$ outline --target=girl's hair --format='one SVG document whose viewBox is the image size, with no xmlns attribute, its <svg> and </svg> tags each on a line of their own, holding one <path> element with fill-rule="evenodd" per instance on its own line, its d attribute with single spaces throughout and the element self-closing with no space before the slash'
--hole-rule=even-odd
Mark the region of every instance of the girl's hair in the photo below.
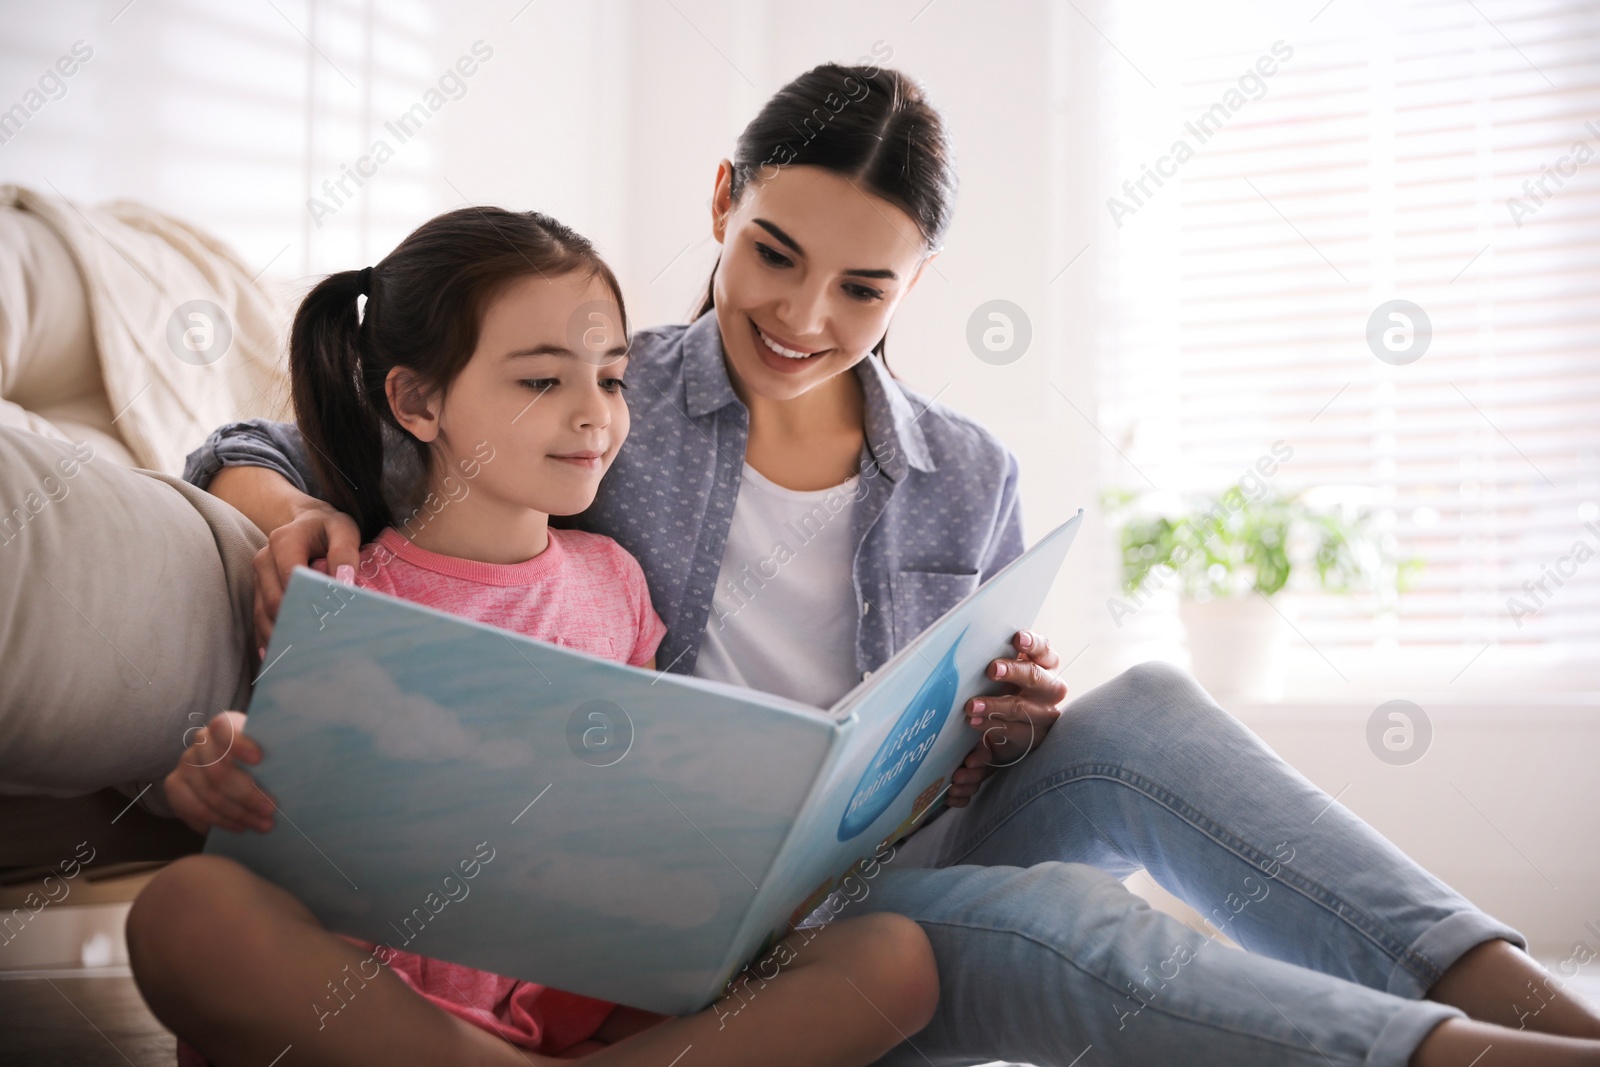
<svg viewBox="0 0 1600 1067">
<path fill-rule="evenodd" d="M 443 395 L 467 364 L 476 347 L 484 313 L 492 299 L 515 280 L 536 274 L 550 278 L 576 273 L 603 278 L 622 310 L 623 298 L 615 276 L 587 239 L 545 214 L 471 206 L 443 214 L 421 225 L 374 267 L 330 274 L 306 295 L 295 316 L 290 337 L 290 369 L 293 400 L 299 428 L 328 503 L 356 519 L 365 544 L 394 521 L 382 491 L 385 426 L 414 449 L 420 470 L 429 470 L 430 446 L 406 432 L 390 410 L 385 384 L 391 368 L 404 367 L 415 373 L 422 390 Z M 364 311 L 358 314 L 358 297 L 366 296 Z"/>
<path fill-rule="evenodd" d="M 817 166 L 849 179 L 907 213 L 917 223 L 928 250 L 937 250 L 951 217 L 957 184 L 951 150 L 942 119 L 917 83 L 899 71 L 875 67 L 824 64 L 807 71 L 779 90 L 740 134 L 732 161 L 731 195 L 736 203 L 749 182 L 771 179 L 783 166 Z M 696 319 L 714 308 L 714 272 Z M 872 351 L 882 358 L 885 344 L 881 339 Z"/>
</svg>

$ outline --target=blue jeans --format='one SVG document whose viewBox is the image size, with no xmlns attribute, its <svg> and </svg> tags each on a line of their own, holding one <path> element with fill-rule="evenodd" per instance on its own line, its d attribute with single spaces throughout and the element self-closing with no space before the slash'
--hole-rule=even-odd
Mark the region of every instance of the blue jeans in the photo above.
<svg viewBox="0 0 1600 1067">
<path fill-rule="evenodd" d="M 1421 997 L 1449 966 L 1472 946 L 1497 937 L 1526 948 L 1523 936 L 1479 911 L 1285 763 L 1181 671 L 1154 662 L 1134 668 L 1072 703 L 1035 752 L 993 775 L 967 807 L 945 811 L 904 842 L 840 915 L 893 911 L 918 921 L 933 942 L 941 983 L 940 1005 L 931 1023 L 877 1062 L 886 1067 L 975 1064 L 1003 1058 L 1036 1065 L 1404 1065 L 1432 1027 L 1463 1012 Z M 1141 868 L 1247 951 L 1241 952 L 1148 907 L 1119 880 Z"/>
</svg>

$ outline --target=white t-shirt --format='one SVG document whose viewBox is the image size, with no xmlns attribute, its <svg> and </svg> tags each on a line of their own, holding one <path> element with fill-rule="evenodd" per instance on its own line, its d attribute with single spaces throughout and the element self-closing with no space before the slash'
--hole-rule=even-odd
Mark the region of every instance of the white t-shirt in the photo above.
<svg viewBox="0 0 1600 1067">
<path fill-rule="evenodd" d="M 799 492 L 776 485 L 746 463 L 713 599 L 712 610 L 694 672 L 696 676 L 770 692 L 826 709 L 860 682 L 855 670 L 858 603 L 852 577 L 854 547 L 852 514 L 858 505 L 859 475 L 831 489 Z"/>
</svg>

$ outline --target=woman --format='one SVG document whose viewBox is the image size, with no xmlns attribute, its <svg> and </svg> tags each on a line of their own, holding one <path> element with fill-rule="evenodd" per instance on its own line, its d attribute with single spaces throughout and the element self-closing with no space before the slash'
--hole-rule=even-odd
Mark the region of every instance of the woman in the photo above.
<svg viewBox="0 0 1600 1067">
<path fill-rule="evenodd" d="M 919 921 L 934 945 L 942 991 L 935 1019 L 881 1062 L 1192 1063 L 1546 1064 L 1600 1062 L 1600 1014 L 1558 993 L 1535 1016 L 1517 1006 L 1548 981 L 1514 930 L 1482 914 L 1283 763 L 1182 673 L 1155 664 L 1133 669 L 1060 711 L 1059 659 L 1043 636 L 1018 633 L 1015 656 L 990 667 L 1015 692 L 972 702 L 970 713 L 1000 722 L 988 740 L 1031 751 L 994 775 L 989 746 L 980 744 L 956 773 L 947 810 L 911 838 L 856 909 L 895 912 Z M 886 370 L 883 340 L 894 312 L 933 258 L 950 217 L 955 181 L 941 120 L 913 83 L 894 71 L 826 65 L 801 76 L 769 100 L 717 171 L 712 224 L 723 250 L 695 322 L 643 332 L 633 343 L 632 438 L 580 526 L 613 537 L 641 561 L 668 634 L 657 656 L 667 670 L 750 685 L 826 705 L 1023 548 L 1013 456 L 980 426 L 903 388 Z M 357 562 L 357 527 L 319 501 L 299 439 L 283 424 L 225 426 L 191 457 L 189 473 L 272 533 L 258 560 L 257 623 L 265 635 L 292 566 L 326 554 L 331 569 Z M 1252 952 L 1236 953 L 1143 906 L 1118 880 L 1141 866 Z M 776 568 L 761 566 L 796 509 L 814 519 Z"/>
</svg>

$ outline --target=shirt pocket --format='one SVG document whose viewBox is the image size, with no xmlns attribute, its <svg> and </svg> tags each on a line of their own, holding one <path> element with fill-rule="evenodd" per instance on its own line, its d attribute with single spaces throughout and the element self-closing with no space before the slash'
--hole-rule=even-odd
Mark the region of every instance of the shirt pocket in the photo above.
<svg viewBox="0 0 1600 1067">
<path fill-rule="evenodd" d="M 957 572 L 902 570 L 893 574 L 891 581 L 894 632 L 893 644 L 896 649 L 902 648 L 949 610 L 975 591 L 979 584 L 979 574 L 975 572 Z"/>
</svg>

